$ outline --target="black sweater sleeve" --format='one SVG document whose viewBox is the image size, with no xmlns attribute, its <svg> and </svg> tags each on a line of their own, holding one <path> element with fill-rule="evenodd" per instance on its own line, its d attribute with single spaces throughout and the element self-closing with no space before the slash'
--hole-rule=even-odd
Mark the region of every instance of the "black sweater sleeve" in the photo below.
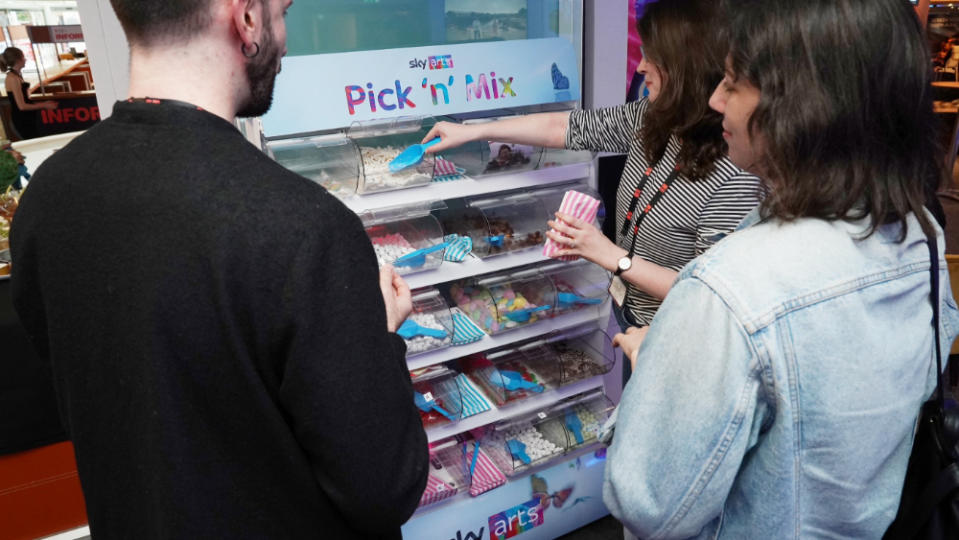
<svg viewBox="0 0 959 540">
<path fill-rule="evenodd" d="M 324 493 L 355 529 L 370 534 L 391 534 L 412 515 L 425 488 L 428 470 L 427 439 L 413 401 L 412 386 L 405 362 L 405 344 L 400 337 L 387 331 L 385 305 L 378 285 L 378 271 L 372 247 L 357 216 L 335 201 L 300 245 L 284 293 L 290 324 L 286 330 L 287 358 L 279 396 L 290 417 L 294 432 L 313 464 L 314 477 Z"/>
</svg>

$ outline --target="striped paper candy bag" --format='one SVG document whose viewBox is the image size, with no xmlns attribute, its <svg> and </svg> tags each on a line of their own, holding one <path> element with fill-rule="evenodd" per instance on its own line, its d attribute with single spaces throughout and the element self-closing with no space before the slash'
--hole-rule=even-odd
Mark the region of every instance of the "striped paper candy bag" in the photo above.
<svg viewBox="0 0 959 540">
<path fill-rule="evenodd" d="M 435 503 L 455 495 L 458 491 L 453 482 L 448 472 L 443 469 L 429 474 L 426 488 L 421 497 L 419 505 L 424 506 Z"/>
<path fill-rule="evenodd" d="M 572 190 L 566 192 L 558 210 L 560 212 L 572 215 L 588 223 L 594 223 L 601 202 L 597 199 L 585 194 Z M 547 237 L 543 250 L 543 255 L 550 257 L 565 248 L 559 244 Z M 558 257 L 559 260 L 572 261 L 579 259 L 578 255 Z"/>
<path fill-rule="evenodd" d="M 471 496 L 475 497 L 483 493 L 505 484 L 507 479 L 503 473 L 498 469 L 490 458 L 480 449 L 477 455 L 477 459 L 469 492 Z M 467 452 L 465 463 L 471 463 L 473 456 L 473 450 Z"/>
</svg>

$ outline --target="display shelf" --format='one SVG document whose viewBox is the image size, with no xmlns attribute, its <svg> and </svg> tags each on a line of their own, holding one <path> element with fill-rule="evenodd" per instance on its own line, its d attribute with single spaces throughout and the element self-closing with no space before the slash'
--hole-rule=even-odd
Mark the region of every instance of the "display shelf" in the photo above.
<svg viewBox="0 0 959 540">
<path fill-rule="evenodd" d="M 413 371 L 491 349 L 539 336 L 555 330 L 561 330 L 592 322 L 604 321 L 610 309 L 608 301 L 591 309 L 580 310 L 549 319 L 540 321 L 535 324 L 516 329 L 494 336 L 487 336 L 476 342 L 461 346 L 456 346 L 434 351 L 425 352 L 407 360 L 408 368 Z"/>
<path fill-rule="evenodd" d="M 488 493 L 496 494 L 496 490 L 504 487 L 521 483 L 528 486 L 529 478 L 533 475 L 555 466 L 559 463 L 576 460 L 601 449 L 604 445 L 600 443 L 589 443 L 583 446 L 572 449 L 553 460 L 549 460 L 517 472 L 514 476 L 508 476 L 505 484 L 489 492 L 479 495 L 484 497 Z M 460 490 L 454 495 L 434 504 L 419 506 L 414 513 L 414 517 L 420 517 L 434 511 L 444 509 L 449 504 L 460 500 L 476 498 L 469 495 L 469 488 Z"/>
<path fill-rule="evenodd" d="M 568 386 L 533 397 L 514 404 L 509 404 L 501 408 L 495 408 L 490 410 L 456 422 L 433 427 L 427 429 L 428 440 L 431 442 L 443 439 L 503 420 L 518 417 L 550 408 L 560 401 L 578 394 L 603 387 L 603 377 L 595 377 L 594 378 L 577 382 Z"/>
<path fill-rule="evenodd" d="M 409 188 L 397 191 L 369 194 L 344 198 L 343 202 L 356 213 L 371 209 L 417 203 L 427 200 L 442 200 L 487 195 L 505 191 L 548 185 L 590 178 L 593 173 L 593 162 L 586 162 L 534 171 L 526 171 L 519 173 L 508 173 L 476 179 L 470 178 L 447 182 L 435 182 L 422 186 Z"/>
<path fill-rule="evenodd" d="M 404 276 L 411 288 L 419 288 L 446 282 L 456 281 L 477 275 L 493 273 L 518 267 L 551 260 L 542 255 L 542 246 L 486 259 L 469 256 L 461 263 L 444 263 L 441 267 L 416 273 L 408 276 Z"/>
</svg>

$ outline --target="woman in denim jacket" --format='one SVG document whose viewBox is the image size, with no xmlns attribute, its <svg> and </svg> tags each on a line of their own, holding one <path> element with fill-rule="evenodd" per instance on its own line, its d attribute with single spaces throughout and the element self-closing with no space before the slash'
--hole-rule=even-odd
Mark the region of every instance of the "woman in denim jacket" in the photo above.
<svg viewBox="0 0 959 540">
<path fill-rule="evenodd" d="M 932 394 L 936 381 L 927 235 L 936 236 L 941 259 L 944 244 L 941 230 L 923 207 L 928 186 L 938 186 L 943 175 L 930 96 L 931 71 L 921 25 L 905 0 L 741 0 L 735 3 L 726 75 L 709 102 L 722 115 L 731 161 L 761 178 L 770 191 L 764 202 L 736 231 L 683 269 L 647 332 L 636 330 L 616 338 L 635 362 L 635 375 L 624 391 L 607 466 L 604 499 L 614 515 L 642 538 L 880 538 L 896 513 L 920 405 Z M 944 357 L 959 329 L 959 316 L 951 294 L 945 261 L 941 261 L 941 349 Z"/>
</svg>

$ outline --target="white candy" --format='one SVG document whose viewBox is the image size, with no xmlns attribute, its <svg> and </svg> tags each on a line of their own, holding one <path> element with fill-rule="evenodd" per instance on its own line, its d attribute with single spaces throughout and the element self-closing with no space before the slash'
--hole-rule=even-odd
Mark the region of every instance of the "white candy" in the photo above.
<svg viewBox="0 0 959 540">
<path fill-rule="evenodd" d="M 444 327 L 433 313 L 412 313 L 409 318 L 421 326 L 439 330 L 443 330 L 447 332 L 447 336 L 442 339 L 426 336 L 417 336 L 409 340 L 405 340 L 407 345 L 407 354 L 410 355 L 444 347 L 450 344 L 452 336 L 449 330 Z"/>
<path fill-rule="evenodd" d="M 364 191 L 377 191 L 419 184 L 429 183 L 432 179 L 431 175 L 419 172 L 416 167 L 410 167 L 396 173 L 389 172 L 389 163 L 401 153 L 402 149 L 391 146 L 385 147 L 361 147 L 361 154 L 363 159 L 365 179 Z"/>
</svg>

